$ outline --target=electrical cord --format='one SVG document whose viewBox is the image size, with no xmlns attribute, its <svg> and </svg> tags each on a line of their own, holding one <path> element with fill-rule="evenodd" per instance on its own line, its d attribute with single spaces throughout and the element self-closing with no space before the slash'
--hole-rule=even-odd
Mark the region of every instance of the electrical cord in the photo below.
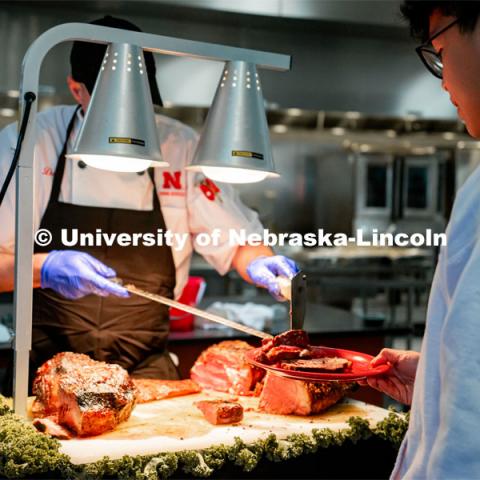
<svg viewBox="0 0 480 480">
<path fill-rule="evenodd" d="M 0 191 L 0 206 L 1 206 L 14 173 L 17 166 L 20 153 L 26 130 L 32 104 L 36 99 L 36 95 L 32 92 L 26 92 L 24 96 L 25 104 L 25 108 L 24 113 L 22 119 L 22 123 L 19 132 L 17 142 L 11 165 L 8 172 L 5 180 Z"/>
</svg>

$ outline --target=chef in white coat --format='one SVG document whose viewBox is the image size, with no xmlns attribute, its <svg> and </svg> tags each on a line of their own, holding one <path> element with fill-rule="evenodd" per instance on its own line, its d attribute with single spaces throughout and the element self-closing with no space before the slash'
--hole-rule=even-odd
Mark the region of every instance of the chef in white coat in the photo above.
<svg viewBox="0 0 480 480">
<path fill-rule="evenodd" d="M 197 251 L 222 275 L 234 267 L 245 280 L 266 288 L 276 297 L 280 298 L 277 275 L 290 277 L 298 271 L 295 263 L 288 258 L 277 256 L 268 247 L 231 245 L 227 234 L 229 229 L 244 230 L 248 233 L 263 231 L 257 215 L 243 204 L 231 186 L 215 184 L 200 174 L 189 173 L 184 169 L 191 161 L 198 139 L 197 133 L 184 124 L 162 115 L 155 115 L 162 153 L 169 166 L 138 173 L 120 173 L 95 169 L 79 161 L 66 160 L 65 155 L 71 151 L 83 120 L 106 47 L 102 45 L 75 42 L 71 54 L 71 74 L 67 79 L 69 88 L 78 106 L 56 106 L 37 115 L 34 175 L 35 187 L 34 227 L 48 229 L 54 238 L 48 246 L 35 245 L 34 254 L 34 299 L 32 361 L 31 371 L 56 353 L 68 350 L 87 354 L 96 359 L 121 364 L 137 377 L 152 378 L 177 378 L 177 372 L 166 349 L 168 333 L 168 307 L 129 294 L 125 289 L 109 280 L 116 275 L 144 289 L 170 297 L 179 297 L 187 280 L 192 252 Z M 159 229 L 187 235 L 185 244 L 154 246 L 65 246 L 60 234 L 63 228 L 69 232 L 118 234 L 123 232 L 133 234 L 156 233 Z M 0 208 L 0 291 L 12 291 L 14 282 L 14 243 L 15 187 L 13 181 Z M 5 180 L 17 139 L 16 125 L 12 124 L 0 132 L 0 185 Z M 145 58 L 153 102 L 162 104 L 155 78 L 155 65 L 152 53 L 146 51 Z M 129 22 L 108 16 L 92 23 L 109 27 L 140 30 Z M 216 245 L 201 246 L 196 240 L 200 232 L 212 233 L 217 228 L 221 233 Z"/>
</svg>

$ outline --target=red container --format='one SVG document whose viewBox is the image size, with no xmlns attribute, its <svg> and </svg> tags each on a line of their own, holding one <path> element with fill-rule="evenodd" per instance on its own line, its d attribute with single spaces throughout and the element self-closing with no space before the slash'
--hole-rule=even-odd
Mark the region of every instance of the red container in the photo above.
<svg viewBox="0 0 480 480">
<path fill-rule="evenodd" d="M 178 301 L 187 305 L 196 307 L 203 297 L 206 287 L 206 282 L 204 278 L 192 276 L 188 280 Z M 169 309 L 170 325 L 171 331 L 189 331 L 194 329 L 194 315 L 172 307 Z"/>
</svg>

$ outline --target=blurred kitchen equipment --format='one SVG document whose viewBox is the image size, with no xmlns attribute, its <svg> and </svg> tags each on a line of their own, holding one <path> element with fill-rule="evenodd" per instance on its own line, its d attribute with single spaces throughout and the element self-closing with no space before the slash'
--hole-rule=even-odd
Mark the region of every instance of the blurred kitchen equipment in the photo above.
<svg viewBox="0 0 480 480">
<path fill-rule="evenodd" d="M 379 232 L 399 232 L 411 234 L 431 229 L 433 233 L 444 232 L 447 215 L 445 198 L 449 179 L 445 172 L 448 155 L 444 152 L 420 151 L 411 150 L 403 152 L 356 152 L 356 188 L 354 229 L 362 229 L 367 239 L 375 228 Z"/>
<path fill-rule="evenodd" d="M 290 309 L 289 313 L 290 317 L 290 329 L 303 329 L 306 307 L 306 276 L 301 270 L 291 279 L 284 277 L 278 277 L 278 281 L 280 286 L 280 291 L 283 297 L 287 299 L 290 303 Z"/>
</svg>

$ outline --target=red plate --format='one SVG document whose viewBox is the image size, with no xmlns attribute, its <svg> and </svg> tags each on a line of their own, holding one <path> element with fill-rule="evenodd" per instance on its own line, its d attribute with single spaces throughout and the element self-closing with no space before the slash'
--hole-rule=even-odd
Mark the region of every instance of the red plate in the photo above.
<svg viewBox="0 0 480 480">
<path fill-rule="evenodd" d="M 255 349 L 246 353 L 245 357 L 247 361 L 255 366 L 288 378 L 306 381 L 353 381 L 384 374 L 390 370 L 391 365 L 385 364 L 375 367 L 370 367 L 370 362 L 374 357 L 370 355 L 354 351 L 318 346 L 311 346 L 309 347 L 313 354 L 313 358 L 328 357 L 338 357 L 346 359 L 352 362 L 351 367 L 348 372 L 343 373 L 337 372 L 328 373 L 320 372 L 313 372 L 283 369 L 276 366 L 264 364 L 254 359 Z"/>
</svg>

